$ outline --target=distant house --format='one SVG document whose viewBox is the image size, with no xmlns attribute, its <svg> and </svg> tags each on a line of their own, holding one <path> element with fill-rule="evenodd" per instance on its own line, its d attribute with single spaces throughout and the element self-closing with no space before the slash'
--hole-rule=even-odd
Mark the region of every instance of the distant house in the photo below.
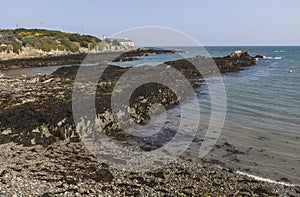
<svg viewBox="0 0 300 197">
<path fill-rule="evenodd" d="M 121 45 L 125 46 L 129 46 L 134 47 L 134 45 L 135 45 L 133 41 L 127 38 L 110 38 L 110 40 L 118 40 L 116 41 L 120 42 Z"/>
</svg>

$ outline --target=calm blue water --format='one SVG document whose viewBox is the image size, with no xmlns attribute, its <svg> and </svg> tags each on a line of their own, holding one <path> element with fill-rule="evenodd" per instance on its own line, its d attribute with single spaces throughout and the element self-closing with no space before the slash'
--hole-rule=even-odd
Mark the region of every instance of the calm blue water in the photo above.
<svg viewBox="0 0 300 197">
<path fill-rule="evenodd" d="M 122 66 L 155 65 L 162 62 L 200 55 L 219 57 L 225 56 L 236 50 L 246 49 L 252 55 L 260 54 L 265 56 L 265 59 L 258 61 L 256 66 L 249 67 L 246 69 L 237 73 L 231 73 L 223 76 L 227 98 L 227 111 L 225 123 L 222 132 L 221 136 L 217 143 L 219 145 L 204 158 L 206 160 L 218 160 L 226 166 L 260 176 L 270 178 L 276 180 L 288 180 L 293 183 L 300 184 L 300 83 L 300 47 L 206 47 L 206 51 L 198 47 L 163 47 L 169 49 L 175 49 L 187 51 L 182 54 L 148 56 L 141 60 L 131 62 L 113 63 Z M 205 130 L 208 124 L 210 113 L 210 94 L 205 84 L 201 87 L 199 103 L 203 120 L 201 120 L 201 129 Z M 25 70 L 27 73 L 18 70 L 18 74 L 27 74 L 39 72 L 49 72 L 49 67 L 43 69 L 34 70 L 36 69 Z M 223 143 L 227 142 L 241 153 L 233 155 Z M 191 154 L 197 156 L 197 145 L 190 149 Z M 170 113 L 178 114 L 178 109 L 173 109 Z M 193 115 L 193 106 L 186 106 L 191 109 L 190 115 Z M 287 73 L 290 69 L 294 72 L 291 74 Z"/>
<path fill-rule="evenodd" d="M 273 179 L 278 181 L 287 180 L 293 183 L 300 184 L 300 83 L 300 47 L 206 47 L 206 51 L 198 47 L 166 47 L 164 48 L 183 50 L 187 52 L 183 54 L 150 56 L 142 60 L 134 62 L 135 66 L 143 64 L 154 65 L 169 60 L 179 59 L 183 57 L 191 57 L 199 54 L 214 57 L 222 57 L 231 53 L 232 51 L 244 49 L 254 56 L 258 54 L 265 56 L 265 59 L 258 61 L 256 66 L 250 67 L 238 73 L 231 73 L 223 76 L 227 98 L 227 110 L 225 123 L 222 132 L 221 136 L 217 143 L 221 148 L 216 148 L 207 155 L 203 160 L 217 160 L 226 166 L 252 174 Z M 201 88 L 202 97 L 199 100 L 202 118 L 201 123 L 202 130 L 207 129 L 210 115 L 210 94 L 205 84 Z M 236 149 L 242 153 L 233 155 L 224 144 L 226 141 Z M 195 146 L 189 151 L 197 158 L 197 151 L 199 147 Z M 133 62 L 117 64 L 123 66 L 133 65 Z M 291 74 L 287 73 L 290 69 L 294 72 Z M 180 113 L 174 109 L 173 113 Z M 187 107 L 192 109 L 192 105 Z"/>
<path fill-rule="evenodd" d="M 261 54 L 269 58 L 259 61 L 256 65 L 238 73 L 228 74 L 223 77 L 226 89 L 227 99 L 227 113 L 225 123 L 220 141 L 227 141 L 235 146 L 239 150 L 246 153 L 230 156 L 225 152 L 217 150 L 211 154 L 218 158 L 228 166 L 232 166 L 237 169 L 248 170 L 252 173 L 265 177 L 270 177 L 277 180 L 284 178 L 288 179 L 294 183 L 300 184 L 300 84 L 300 47 L 242 47 L 250 52 L 250 55 Z M 241 47 L 223 47 L 217 48 L 211 47 L 206 49 L 214 56 L 222 56 Z M 292 70 L 293 74 L 288 74 L 288 70 Z"/>
</svg>

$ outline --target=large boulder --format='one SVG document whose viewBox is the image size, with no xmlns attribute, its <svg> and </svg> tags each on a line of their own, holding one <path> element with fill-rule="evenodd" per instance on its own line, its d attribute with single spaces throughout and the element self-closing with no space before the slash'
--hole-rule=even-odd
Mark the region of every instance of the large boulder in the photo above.
<svg viewBox="0 0 300 197">
<path fill-rule="evenodd" d="M 237 58 L 246 57 L 250 57 L 250 56 L 246 50 L 237 50 L 239 51 L 235 51 L 230 54 L 230 58 Z"/>
<path fill-rule="evenodd" d="M 262 59 L 265 57 L 263 56 L 258 54 L 258 55 L 255 56 L 255 58 Z"/>
<path fill-rule="evenodd" d="M 249 57 L 250 55 L 249 56 L 248 51 L 242 50 L 238 50 L 240 51 L 235 51 L 230 54 L 230 57 L 232 58 L 239 57 L 237 58 L 244 57 Z"/>
</svg>

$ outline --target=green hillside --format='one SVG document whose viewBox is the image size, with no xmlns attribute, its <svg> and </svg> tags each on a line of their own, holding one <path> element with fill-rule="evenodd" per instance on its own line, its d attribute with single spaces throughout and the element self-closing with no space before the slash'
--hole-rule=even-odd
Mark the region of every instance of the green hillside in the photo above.
<svg viewBox="0 0 300 197">
<path fill-rule="evenodd" d="M 46 52 L 50 52 L 52 50 L 68 51 L 73 52 L 78 52 L 80 48 L 92 49 L 96 47 L 100 50 L 104 47 L 107 43 L 94 36 L 77 34 L 58 31 L 54 30 L 36 29 L 28 29 L 21 28 L 17 29 L 12 29 L 0 30 L 0 52 L 6 51 L 8 53 L 12 51 L 13 53 L 17 53 L 21 52 L 23 47 L 28 47 L 36 49 L 40 49 Z"/>
</svg>

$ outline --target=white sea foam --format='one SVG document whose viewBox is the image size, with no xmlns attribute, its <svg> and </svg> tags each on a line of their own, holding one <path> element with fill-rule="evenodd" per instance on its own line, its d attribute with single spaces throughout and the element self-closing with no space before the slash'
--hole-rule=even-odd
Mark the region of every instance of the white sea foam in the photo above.
<svg viewBox="0 0 300 197">
<path fill-rule="evenodd" d="M 294 187 L 295 186 L 300 186 L 300 185 L 287 183 L 285 182 L 273 180 L 269 178 L 265 178 L 258 176 L 243 172 L 242 172 L 238 170 L 238 171 L 235 172 L 241 175 L 246 176 L 250 178 L 252 178 L 258 181 L 266 182 L 274 184 L 278 184 L 281 185 Z"/>
<path fill-rule="evenodd" d="M 273 57 L 263 56 L 264 59 L 273 59 L 278 60 L 283 58 L 278 56 L 279 57 Z"/>
<path fill-rule="evenodd" d="M 286 51 L 283 50 L 277 50 L 273 52 L 279 53 L 282 53 Z"/>
</svg>

